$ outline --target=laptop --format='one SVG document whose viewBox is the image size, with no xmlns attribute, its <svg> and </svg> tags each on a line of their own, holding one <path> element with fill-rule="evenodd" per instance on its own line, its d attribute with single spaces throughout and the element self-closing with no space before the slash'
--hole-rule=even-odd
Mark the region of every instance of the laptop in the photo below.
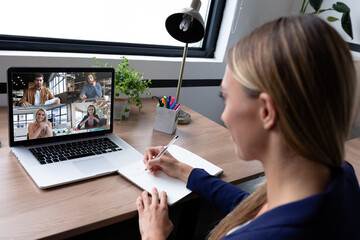
<svg viewBox="0 0 360 240">
<path fill-rule="evenodd" d="M 12 151 L 26 171 L 38 187 L 43 189 L 114 173 L 120 168 L 142 159 L 144 156 L 123 140 L 113 133 L 114 123 L 113 114 L 114 104 L 114 81 L 115 73 L 113 68 L 15 68 L 8 68 L 8 95 L 9 129 L 9 143 Z M 90 87 L 94 80 L 96 91 Z M 41 88 L 40 92 L 35 90 Z"/>
</svg>

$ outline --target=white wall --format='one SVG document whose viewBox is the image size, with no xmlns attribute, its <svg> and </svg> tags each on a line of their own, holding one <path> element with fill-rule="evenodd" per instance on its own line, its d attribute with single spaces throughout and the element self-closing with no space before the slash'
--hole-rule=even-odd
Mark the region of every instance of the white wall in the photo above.
<svg viewBox="0 0 360 240">
<path fill-rule="evenodd" d="M 225 63 L 224 56 L 227 49 L 232 46 L 242 37 L 255 28 L 266 22 L 282 16 L 292 14 L 293 8 L 293 2 L 299 0 L 228 0 L 226 6 L 216 53 L 214 59 L 201 59 L 187 58 L 183 79 L 221 79 L 223 75 L 225 67 Z M 121 56 L 111 55 L 87 54 L 59 53 L 25 52 L 13 51 L 0 51 L 0 82 L 7 82 L 7 69 L 10 67 L 90 67 L 93 63 L 92 57 L 96 56 L 99 60 L 103 60 L 115 65 Z M 185 87 L 181 89 L 180 102 L 219 123 L 221 123 L 220 116 L 224 106 L 218 95 L 220 87 L 197 87 L 187 88 Z M 138 56 L 126 56 L 130 61 L 131 66 L 140 72 L 145 73 L 145 78 L 158 79 L 177 79 L 179 73 L 181 58 L 144 57 Z M 175 88 L 152 88 L 152 94 L 157 96 L 170 95 L 175 95 Z M 6 94 L 0 94 L 0 105 L 7 105 L 7 98 Z M 241 12 L 239 9 L 242 2 L 242 7 Z"/>
<path fill-rule="evenodd" d="M 360 58 L 355 58 L 355 67 L 357 75 L 357 88 L 355 101 L 354 108 L 355 114 L 355 118 L 352 127 L 351 132 L 349 137 L 350 139 L 353 138 L 360 137 Z"/>
<path fill-rule="evenodd" d="M 350 14 L 352 23 L 353 33 L 353 39 L 350 38 L 343 30 L 341 26 L 341 21 L 332 22 L 332 23 L 328 22 L 333 28 L 337 30 L 340 35 L 342 36 L 345 41 L 356 44 L 360 44 L 360 0 L 340 0 L 344 3 L 351 9 Z M 332 16 L 341 19 L 342 14 L 335 11 L 327 11 L 317 15 L 326 21 L 327 16 Z M 331 8 L 333 4 L 337 2 L 337 0 L 324 0 L 323 5 L 322 3 L 321 9 L 326 9 Z M 302 1 L 298 0 L 299 1 L 293 1 L 293 12 L 298 12 L 301 7 Z M 352 55 L 355 57 L 360 58 L 360 53 L 352 51 Z M 313 10 L 311 6 L 308 6 L 307 12 L 312 12 Z"/>
</svg>

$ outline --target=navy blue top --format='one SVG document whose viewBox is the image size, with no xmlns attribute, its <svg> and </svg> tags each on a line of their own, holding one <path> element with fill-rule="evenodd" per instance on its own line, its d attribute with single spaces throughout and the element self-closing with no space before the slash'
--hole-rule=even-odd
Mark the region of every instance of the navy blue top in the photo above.
<svg viewBox="0 0 360 240">
<path fill-rule="evenodd" d="M 85 85 L 84 85 L 82 90 L 79 96 L 79 97 L 84 94 L 86 95 L 86 98 L 98 98 L 102 97 L 102 88 L 100 84 L 98 83 L 96 83 L 95 86 Z"/>
<path fill-rule="evenodd" d="M 336 170 L 326 191 L 298 201 L 283 205 L 266 212 L 241 228 L 226 236 L 222 239 L 231 240 L 235 239 L 248 240 L 262 239 L 260 240 L 273 239 L 279 240 L 286 239 L 323 239 L 327 240 L 332 239 L 360 239 L 360 188 L 353 169 L 349 163 L 345 162 L 342 167 Z M 199 194 L 220 210 L 228 213 L 247 197 L 247 193 L 232 185 L 210 175 L 202 169 L 194 169 L 191 173 L 188 180 L 187 188 Z"/>
<path fill-rule="evenodd" d="M 92 126 L 102 126 L 103 124 L 100 118 L 97 114 L 94 114 L 94 118 L 96 118 L 100 121 L 98 122 L 94 119 L 93 123 L 95 124 Z M 88 115 L 85 115 L 78 125 L 77 128 L 79 129 L 81 128 L 80 123 L 81 123 L 88 118 Z M 89 127 L 88 121 L 87 120 L 83 126 L 88 127 Z"/>
</svg>

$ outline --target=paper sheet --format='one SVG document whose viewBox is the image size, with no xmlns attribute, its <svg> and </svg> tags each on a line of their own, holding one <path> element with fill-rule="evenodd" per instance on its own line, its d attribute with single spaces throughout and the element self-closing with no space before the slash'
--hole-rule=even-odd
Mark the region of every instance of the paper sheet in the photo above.
<svg viewBox="0 0 360 240">
<path fill-rule="evenodd" d="M 154 177 L 149 171 L 145 171 L 145 166 L 142 159 L 134 163 L 126 166 L 118 170 L 119 173 L 139 187 L 151 193 L 152 188 L 155 186 L 160 194 L 164 190 L 167 194 L 168 200 L 168 204 L 171 205 L 178 201 L 190 193 L 192 192 L 186 188 L 186 184 L 182 181 L 178 179 L 170 177 L 161 171 L 158 171 Z M 176 145 L 173 145 L 168 148 L 168 152 L 173 155 L 176 159 L 189 165 L 195 168 L 202 168 L 212 175 L 219 175 L 223 170 L 213 164 L 193 153 L 183 148 Z"/>
<path fill-rule="evenodd" d="M 52 104 L 56 101 L 54 100 L 60 99 L 56 97 L 55 98 L 45 101 L 45 104 L 43 105 L 47 105 Z"/>
</svg>

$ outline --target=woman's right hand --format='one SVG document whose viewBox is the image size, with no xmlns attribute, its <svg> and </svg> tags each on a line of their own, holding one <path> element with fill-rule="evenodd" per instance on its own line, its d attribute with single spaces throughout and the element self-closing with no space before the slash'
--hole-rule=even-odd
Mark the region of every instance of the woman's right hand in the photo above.
<svg viewBox="0 0 360 240">
<path fill-rule="evenodd" d="M 190 174 L 193 169 L 192 167 L 179 161 L 173 157 L 170 153 L 166 152 L 156 159 L 155 157 L 159 154 L 163 148 L 161 145 L 157 147 L 152 147 L 146 148 L 144 157 L 143 161 L 149 171 L 154 175 L 155 175 L 158 170 L 162 170 L 166 174 L 171 177 L 177 178 L 183 180 L 181 181 L 187 182 L 188 178 Z"/>
<path fill-rule="evenodd" d="M 42 129 L 46 129 L 48 125 L 47 124 L 46 122 L 41 122 L 40 125 L 41 130 Z"/>
</svg>

